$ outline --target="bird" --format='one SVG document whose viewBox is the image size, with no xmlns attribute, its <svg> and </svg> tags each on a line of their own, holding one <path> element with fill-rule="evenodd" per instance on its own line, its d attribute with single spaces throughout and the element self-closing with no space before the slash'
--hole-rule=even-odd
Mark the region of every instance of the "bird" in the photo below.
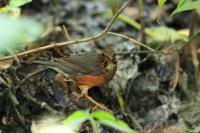
<svg viewBox="0 0 200 133">
<path fill-rule="evenodd" d="M 95 86 L 99 86 L 108 83 L 114 76 L 116 72 L 117 68 L 117 61 L 115 57 L 115 53 L 113 49 L 107 49 L 100 53 L 90 53 L 79 55 L 70 55 L 72 56 L 56 59 L 52 61 L 39 61 L 41 60 L 31 62 L 44 65 L 58 69 L 64 73 L 65 77 L 68 79 L 72 80 L 81 91 L 81 93 L 78 99 L 81 97 L 85 97 L 97 106 L 97 107 L 110 111 L 108 108 L 94 100 L 93 98 L 88 95 L 88 90 Z"/>
</svg>

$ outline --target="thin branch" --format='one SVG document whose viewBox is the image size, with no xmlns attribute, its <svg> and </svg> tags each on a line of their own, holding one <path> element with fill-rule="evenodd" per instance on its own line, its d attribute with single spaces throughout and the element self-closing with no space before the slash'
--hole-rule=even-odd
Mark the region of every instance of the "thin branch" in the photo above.
<svg viewBox="0 0 200 133">
<path fill-rule="evenodd" d="M 179 79 L 180 72 L 179 74 L 180 64 L 179 56 L 178 52 L 175 52 L 174 54 L 176 59 L 175 62 L 175 67 L 174 80 L 172 82 L 172 86 L 171 91 L 174 91 L 178 83 Z"/>
<path fill-rule="evenodd" d="M 27 80 L 35 75 L 44 71 L 48 69 L 49 68 L 44 67 L 46 68 L 42 68 L 38 70 L 34 71 L 34 72 L 27 75 L 26 76 L 25 78 L 24 78 L 20 81 L 19 82 L 16 86 L 16 88 L 19 88 L 21 84 L 22 84 Z"/>
<path fill-rule="evenodd" d="M 141 41 L 142 43 L 146 43 L 146 38 L 145 29 L 145 25 L 144 14 L 145 16 L 144 9 L 144 1 L 142 0 L 137 0 L 137 1 L 139 8 L 140 13 L 140 17 L 141 29 L 140 27 L 141 35 Z"/>
<path fill-rule="evenodd" d="M 134 50 L 135 51 L 129 51 L 115 52 L 116 57 L 117 56 L 125 55 L 138 54 L 151 53 L 152 53 L 152 51 L 146 50 L 142 50 L 138 51 Z M 155 51 L 155 53 L 156 53 L 156 52 Z"/>
<path fill-rule="evenodd" d="M 195 77 L 196 83 L 195 81 L 196 86 L 198 89 L 199 91 L 200 89 L 200 76 L 199 63 L 200 65 L 198 56 L 197 51 L 198 41 L 196 40 L 198 40 L 196 36 L 195 38 L 193 38 L 189 44 L 190 46 L 191 53 L 193 66 L 194 66 Z M 190 30 L 190 37 L 194 36 L 196 31 L 195 32 L 195 27 L 197 24 L 197 20 L 198 16 L 196 10 L 192 11 L 190 22 L 189 28 Z"/>
<path fill-rule="evenodd" d="M 16 89 L 14 88 L 13 83 L 7 76 L 8 75 L 0 75 L 4 77 L 1 77 L 4 85 L 6 86 L 8 90 L 7 89 L 8 93 L 8 96 L 11 102 L 11 104 L 16 115 L 17 122 L 18 120 L 19 122 L 22 126 L 24 130 L 27 130 L 27 125 L 26 127 L 25 122 L 23 118 L 22 118 L 20 113 L 17 107 L 19 103 L 19 102 L 16 97 L 14 93 L 11 91 Z"/>
<path fill-rule="evenodd" d="M 137 119 L 132 115 L 129 114 L 131 113 L 121 112 L 123 115 L 127 117 L 128 116 L 131 120 L 132 125 L 136 128 L 139 129 L 140 133 L 145 133 L 144 129 Z"/>
<path fill-rule="evenodd" d="M 66 38 L 68 40 L 66 41 L 70 40 L 69 32 L 68 31 L 65 25 L 62 25 L 63 30 Z"/>
<path fill-rule="evenodd" d="M 29 94 L 26 94 L 25 97 L 32 102 L 37 105 L 41 107 L 42 108 L 43 108 L 52 113 L 57 114 L 61 114 L 61 113 L 49 106 L 46 102 L 42 101 L 40 101 L 37 99 L 33 97 Z"/>
<path fill-rule="evenodd" d="M 112 113 L 113 111 L 109 109 L 104 105 L 99 103 L 96 101 L 91 97 L 87 95 L 85 95 L 83 96 L 89 100 L 89 101 L 95 105 L 97 105 L 95 106 L 106 111 Z"/>
<path fill-rule="evenodd" d="M 113 35 L 118 36 L 124 38 L 133 43 L 141 46 L 147 49 L 148 49 L 153 52 L 157 52 L 155 50 L 144 44 L 134 39 L 122 34 L 112 32 L 108 32 L 109 35 Z"/>
<path fill-rule="evenodd" d="M 92 40 L 95 40 L 100 38 L 107 34 L 107 33 L 110 29 L 112 25 L 117 19 L 118 17 L 125 8 L 130 4 L 132 0 L 127 1 L 123 6 L 122 4 L 122 6 L 116 13 L 112 18 L 104 30 L 97 34 L 93 36 L 84 38 L 82 39 L 80 39 L 69 41 L 58 43 L 56 43 L 45 46 L 30 50 L 19 53 L 16 54 L 17 57 L 21 57 L 27 55 L 28 55 L 42 51 L 53 48 L 56 48 L 65 46 L 75 44 L 81 43 L 88 42 Z M 2 58 L 0 58 L 0 61 L 14 58 L 14 56 L 12 55 L 8 56 L 6 56 Z"/>
</svg>

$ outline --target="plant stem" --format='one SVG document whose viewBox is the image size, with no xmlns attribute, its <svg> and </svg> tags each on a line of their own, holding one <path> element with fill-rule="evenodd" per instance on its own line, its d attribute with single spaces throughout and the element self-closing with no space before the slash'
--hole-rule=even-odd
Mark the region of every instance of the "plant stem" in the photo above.
<svg viewBox="0 0 200 133">
<path fill-rule="evenodd" d="M 140 13 L 140 17 L 141 29 L 140 27 L 141 35 L 141 41 L 142 43 L 146 43 L 145 27 L 145 23 L 144 18 L 145 14 L 144 9 L 144 1 L 142 0 L 137 0 L 138 2 L 139 9 Z"/>
<path fill-rule="evenodd" d="M 155 50 L 145 44 L 138 41 L 132 38 L 122 34 L 112 32 L 108 32 L 108 34 L 118 36 L 126 39 L 133 43 L 141 46 L 153 52 L 157 52 Z"/>
</svg>

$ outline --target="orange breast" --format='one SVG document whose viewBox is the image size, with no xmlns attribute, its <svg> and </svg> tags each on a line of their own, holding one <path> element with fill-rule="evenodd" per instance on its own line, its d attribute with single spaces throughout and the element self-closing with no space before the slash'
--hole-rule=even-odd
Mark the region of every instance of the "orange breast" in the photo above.
<svg viewBox="0 0 200 133">
<path fill-rule="evenodd" d="M 103 74 L 99 75 L 85 75 L 75 76 L 73 79 L 80 88 L 82 87 L 80 86 L 87 86 L 88 88 L 89 90 L 89 88 L 103 84 L 107 82 Z"/>
</svg>

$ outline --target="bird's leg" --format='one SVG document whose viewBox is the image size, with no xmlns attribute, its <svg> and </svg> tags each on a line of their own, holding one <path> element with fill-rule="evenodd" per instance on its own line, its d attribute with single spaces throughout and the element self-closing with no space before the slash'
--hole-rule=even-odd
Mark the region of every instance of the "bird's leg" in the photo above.
<svg viewBox="0 0 200 133">
<path fill-rule="evenodd" d="M 88 95 L 88 89 L 83 89 L 82 88 L 81 93 L 77 98 L 77 99 L 75 100 L 80 101 L 78 100 L 86 95 Z"/>
<path fill-rule="evenodd" d="M 95 109 L 97 107 L 107 111 L 109 112 L 113 112 L 104 105 L 98 102 L 88 95 L 88 88 L 84 88 L 84 90 L 82 87 L 81 91 L 82 90 L 81 94 L 78 98 L 78 99 L 82 97 L 85 97 L 86 98 L 91 102 L 96 105 Z"/>
<path fill-rule="evenodd" d="M 88 95 L 84 95 L 84 97 L 85 97 L 91 102 L 97 106 L 94 108 L 98 107 L 96 108 L 100 108 L 106 111 L 111 112 L 113 112 L 104 105 L 98 102 Z"/>
</svg>

